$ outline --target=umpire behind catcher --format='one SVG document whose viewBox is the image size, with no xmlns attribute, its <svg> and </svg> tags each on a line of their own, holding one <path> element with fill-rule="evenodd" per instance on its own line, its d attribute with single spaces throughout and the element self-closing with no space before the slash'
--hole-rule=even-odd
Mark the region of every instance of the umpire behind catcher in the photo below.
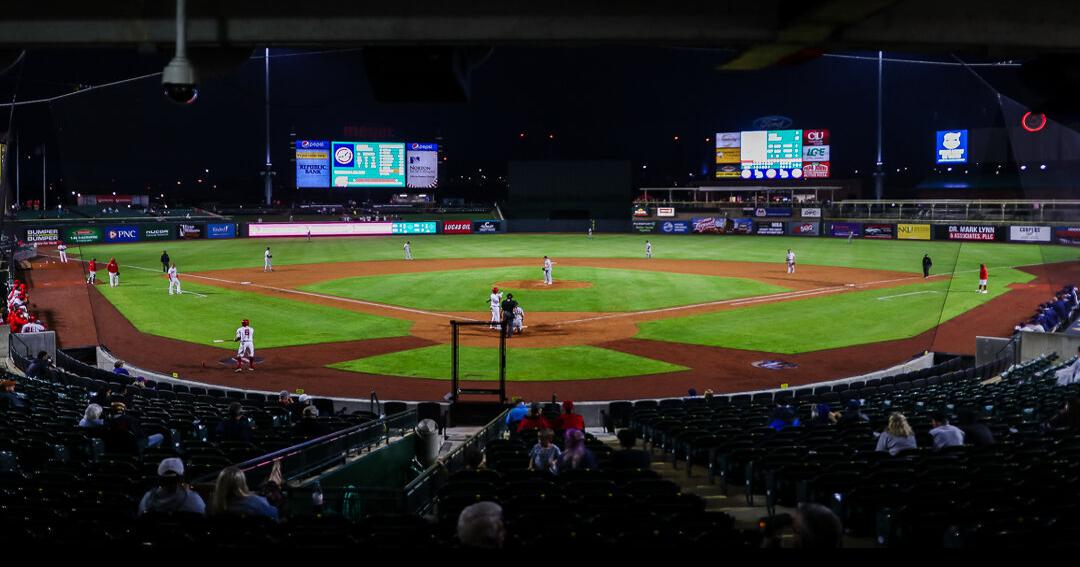
<svg viewBox="0 0 1080 567">
<path fill-rule="evenodd" d="M 928 254 L 924 254 L 922 261 L 922 266 L 924 275 L 924 279 L 929 277 L 930 268 L 932 267 L 932 263 L 931 259 Z"/>
<path fill-rule="evenodd" d="M 519 305 L 517 301 L 513 299 L 513 295 L 509 292 L 501 305 L 504 329 L 502 329 L 506 337 L 508 338 L 512 337 L 513 310 Z"/>
</svg>

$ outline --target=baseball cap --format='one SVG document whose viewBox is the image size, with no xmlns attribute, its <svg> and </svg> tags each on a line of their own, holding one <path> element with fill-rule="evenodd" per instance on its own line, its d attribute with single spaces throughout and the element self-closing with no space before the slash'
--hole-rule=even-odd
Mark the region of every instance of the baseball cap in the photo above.
<svg viewBox="0 0 1080 567">
<path fill-rule="evenodd" d="M 299 396 L 299 402 L 303 403 L 308 401 L 312 398 L 307 394 L 303 394 Z"/>
<path fill-rule="evenodd" d="M 288 397 L 291 395 L 290 394 L 287 390 L 283 390 L 279 393 L 279 397 Z"/>
<path fill-rule="evenodd" d="M 861 402 L 857 399 L 852 399 L 847 402 L 847 408 L 853 410 L 859 409 L 861 406 Z"/>
<path fill-rule="evenodd" d="M 183 476 L 185 470 L 182 459 L 173 457 L 164 459 L 159 464 L 157 471 L 158 476 L 162 477 L 167 476 Z"/>
<path fill-rule="evenodd" d="M 564 411 L 571 412 L 573 411 L 574 406 L 574 402 L 569 400 L 563 402 L 563 405 Z"/>
</svg>

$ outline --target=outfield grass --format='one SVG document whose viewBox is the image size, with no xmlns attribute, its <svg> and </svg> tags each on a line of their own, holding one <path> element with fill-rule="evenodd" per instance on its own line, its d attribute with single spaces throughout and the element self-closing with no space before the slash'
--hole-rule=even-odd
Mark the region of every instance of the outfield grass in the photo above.
<svg viewBox="0 0 1080 567">
<path fill-rule="evenodd" d="M 228 349 L 235 349 L 234 334 L 242 319 L 249 319 L 256 332 L 255 341 L 257 349 L 354 340 L 407 336 L 413 323 L 409 321 L 360 313 L 203 285 L 181 278 L 185 294 L 168 296 L 168 281 L 159 273 L 121 268 L 121 286 L 109 288 L 106 271 L 98 270 L 99 282 L 103 275 L 105 284 L 96 286 L 136 328 L 149 334 Z M 215 343 L 213 339 L 224 339 L 224 343 Z"/>
<path fill-rule="evenodd" d="M 513 294 L 527 312 L 602 312 L 635 311 L 778 293 L 789 289 L 746 279 L 635 270 L 583 267 L 557 267 L 553 272 L 556 282 L 566 280 L 591 283 L 591 287 L 556 289 L 515 289 L 511 287 L 502 290 Z M 485 311 L 488 307 L 488 299 L 492 285 L 498 282 L 525 280 L 542 280 L 540 267 L 510 267 L 501 268 L 414 273 L 345 278 L 307 286 L 301 289 L 324 294 L 434 311 Z"/>
<path fill-rule="evenodd" d="M 988 294 L 975 294 L 975 277 L 936 280 L 912 285 L 839 294 L 686 317 L 640 323 L 637 338 L 785 354 L 794 354 L 913 337 L 1009 291 L 1007 284 L 1029 282 L 1034 276 L 1017 270 L 1001 269 L 993 272 Z"/>
<path fill-rule="evenodd" d="M 507 350 L 507 381 L 546 381 L 594 379 L 666 373 L 687 370 L 684 367 L 620 352 L 591 346 L 544 348 L 512 348 Z M 436 345 L 334 364 L 329 367 L 343 370 L 376 374 L 449 380 L 451 376 L 451 354 L 449 345 Z M 493 381 L 498 379 L 498 348 L 459 347 L 459 377 L 466 380 L 481 381 Z"/>
</svg>

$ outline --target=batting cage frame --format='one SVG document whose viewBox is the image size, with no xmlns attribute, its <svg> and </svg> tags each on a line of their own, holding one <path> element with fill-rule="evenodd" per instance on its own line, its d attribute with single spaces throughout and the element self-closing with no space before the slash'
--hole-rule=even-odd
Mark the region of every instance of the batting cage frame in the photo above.
<svg viewBox="0 0 1080 567">
<path fill-rule="evenodd" d="M 461 395 L 497 395 L 500 405 L 506 401 L 506 331 L 508 325 L 507 321 L 498 322 L 499 334 L 499 355 L 498 388 L 460 388 L 459 364 L 460 360 L 459 353 L 460 327 L 491 327 L 491 322 L 451 320 L 451 401 L 458 402 Z"/>
</svg>

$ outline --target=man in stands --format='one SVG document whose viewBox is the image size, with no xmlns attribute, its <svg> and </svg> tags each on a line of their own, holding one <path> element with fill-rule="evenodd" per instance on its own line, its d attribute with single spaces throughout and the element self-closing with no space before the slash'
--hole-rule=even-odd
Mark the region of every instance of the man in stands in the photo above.
<svg viewBox="0 0 1080 567">
<path fill-rule="evenodd" d="M 511 410 L 507 413 L 506 422 L 509 431 L 516 431 L 518 423 L 528 414 L 528 408 L 523 400 L 519 397 L 515 396 L 512 400 L 513 406 Z"/>
<path fill-rule="evenodd" d="M 964 440 L 966 444 L 978 447 L 994 445 L 995 441 L 992 431 L 984 424 L 979 422 L 975 410 L 969 408 L 958 411 L 958 427 L 964 432 Z"/>
<path fill-rule="evenodd" d="M 199 494 L 184 482 L 184 468 L 182 460 L 176 457 L 163 459 L 157 469 L 158 486 L 146 492 L 139 505 L 138 510 L 139 515 L 150 513 L 185 513 L 205 515 L 205 503 Z"/>
<path fill-rule="evenodd" d="M 866 423 L 870 421 L 869 417 L 861 411 L 861 402 L 855 398 L 847 401 L 846 410 L 840 414 L 839 422 L 843 424 L 852 423 Z"/>
<path fill-rule="evenodd" d="M 49 358 L 47 351 L 40 351 L 37 356 L 29 365 L 25 373 L 28 378 L 45 379 L 52 362 Z"/>
<path fill-rule="evenodd" d="M 110 433 L 115 434 L 127 433 L 133 436 L 136 443 L 140 448 L 150 448 L 160 446 L 164 439 L 164 435 L 160 434 L 152 434 L 148 436 L 143 433 L 137 420 L 126 414 L 126 404 L 119 402 L 115 402 L 111 405 L 113 416 L 105 423 Z"/>
<path fill-rule="evenodd" d="M 547 421 L 542 415 L 542 405 L 538 402 L 533 402 L 528 413 L 520 422 L 516 430 L 517 433 L 522 433 L 528 431 L 551 428 L 550 424 Z"/>
<path fill-rule="evenodd" d="M 327 432 L 323 424 L 318 421 L 319 414 L 318 409 L 313 406 L 308 406 L 303 409 L 301 420 L 293 426 L 294 434 L 310 439 L 323 435 Z"/>
<path fill-rule="evenodd" d="M 564 412 L 558 419 L 557 429 L 565 430 L 570 429 L 577 429 L 585 432 L 585 423 L 582 415 L 574 413 L 574 403 L 568 400 L 562 403 Z"/>
<path fill-rule="evenodd" d="M 14 380 L 4 380 L 0 382 L 0 407 L 6 407 L 7 409 L 24 408 L 29 406 L 28 402 L 19 394 L 15 393 L 16 383 Z"/>
<path fill-rule="evenodd" d="M 617 437 L 621 448 L 612 455 L 611 468 L 616 469 L 638 469 L 645 470 L 651 468 L 651 459 L 647 451 L 636 449 L 637 436 L 632 429 L 623 429 L 618 431 Z"/>
<path fill-rule="evenodd" d="M 124 367 L 124 363 L 120 360 L 114 361 L 114 368 L 113 373 L 119 375 L 130 376 L 129 371 Z"/>
<path fill-rule="evenodd" d="M 474 504 L 463 509 L 458 519 L 457 528 L 457 537 L 462 546 L 476 548 L 502 548 L 505 537 L 502 508 L 496 503 L 485 501 Z"/>
<path fill-rule="evenodd" d="M 234 402 L 229 405 L 227 419 L 218 424 L 216 431 L 219 439 L 225 441 L 231 441 L 250 442 L 252 437 L 254 427 L 251 422 L 243 413 L 242 405 L 238 402 Z"/>
<path fill-rule="evenodd" d="M 962 430 L 950 424 L 946 413 L 942 411 L 936 411 L 931 414 L 931 420 L 932 428 L 929 434 L 932 436 L 935 449 L 939 450 L 943 448 L 963 445 L 964 441 L 964 434 Z"/>
</svg>

